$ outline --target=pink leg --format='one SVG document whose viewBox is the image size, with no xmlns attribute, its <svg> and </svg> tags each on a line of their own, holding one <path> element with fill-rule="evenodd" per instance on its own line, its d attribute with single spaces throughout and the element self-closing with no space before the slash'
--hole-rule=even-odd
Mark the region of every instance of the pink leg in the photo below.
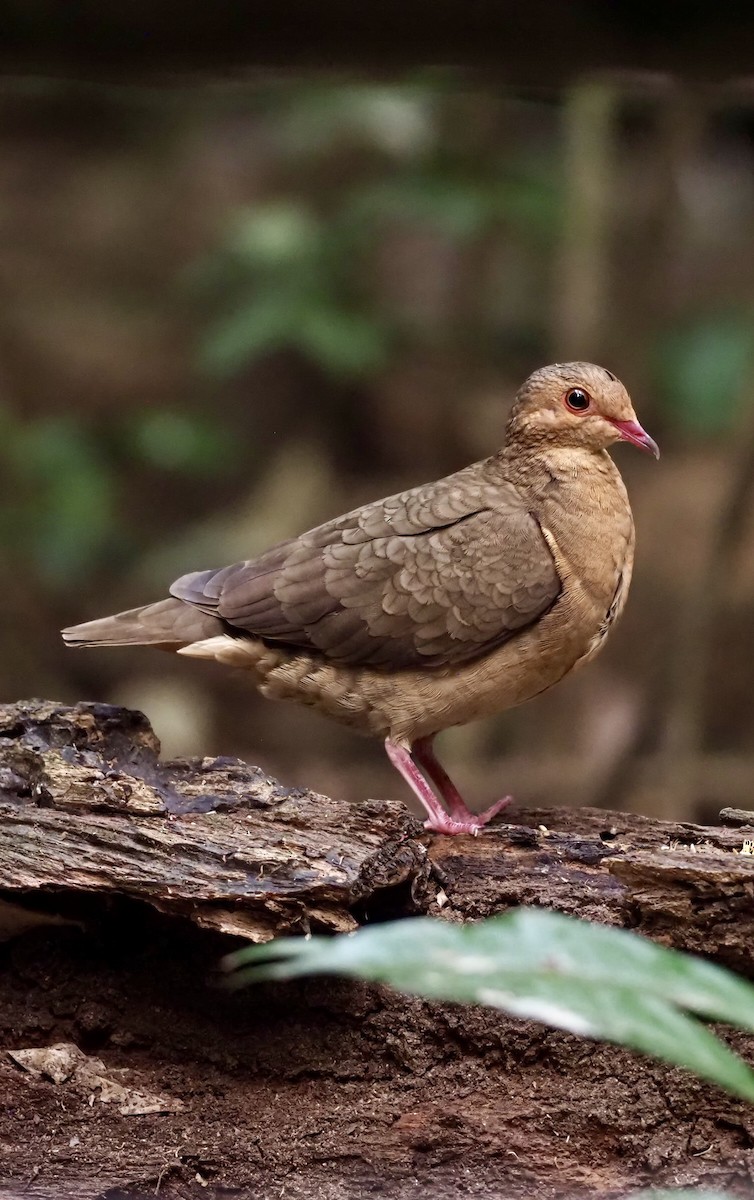
<svg viewBox="0 0 754 1200">
<path fill-rule="evenodd" d="M 414 759 L 435 785 L 450 811 L 453 821 L 464 822 L 473 821 L 479 828 L 487 824 L 512 801 L 512 796 L 507 796 L 497 801 L 483 812 L 476 814 L 471 812 L 468 808 L 453 782 L 435 755 L 431 738 L 421 738 L 413 745 L 412 752 Z"/>
<path fill-rule="evenodd" d="M 478 834 L 481 827 L 495 813 L 482 814 L 481 818 L 470 813 L 460 801 L 462 810 L 455 809 L 450 815 L 446 812 L 414 761 L 408 750 L 386 738 L 385 749 L 391 762 L 411 788 L 428 814 L 428 818 L 425 822 L 425 828 L 438 832 L 452 835 L 468 833 Z M 493 806 L 497 812 L 500 806 Z"/>
</svg>

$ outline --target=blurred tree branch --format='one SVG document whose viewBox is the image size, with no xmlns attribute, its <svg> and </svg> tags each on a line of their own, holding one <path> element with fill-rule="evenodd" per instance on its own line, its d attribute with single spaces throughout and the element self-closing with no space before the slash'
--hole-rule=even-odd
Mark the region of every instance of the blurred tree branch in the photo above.
<svg viewBox="0 0 754 1200">
<path fill-rule="evenodd" d="M 727 798 L 722 789 L 732 789 L 733 799 L 745 804 L 750 790 L 752 760 L 710 756 L 706 748 L 706 717 L 709 710 L 710 667 L 719 643 L 718 632 L 724 619 L 727 589 L 754 504 L 754 403 L 748 370 L 738 416 L 729 438 L 727 483 L 707 527 L 698 531 L 705 544 L 699 567 L 685 579 L 675 621 L 669 627 L 664 652 L 647 687 L 643 714 L 635 733 L 606 777 L 598 799 L 600 804 L 621 804 L 639 775 L 655 800 L 650 810 L 662 819 L 671 820 L 688 816 L 705 791 L 717 803 Z M 640 746 L 657 737 L 657 753 L 642 759 L 636 758 Z"/>
<path fill-rule="evenodd" d="M 669 645 L 667 689 L 661 750 L 665 761 L 661 806 L 657 810 L 659 816 L 670 819 L 688 812 L 698 790 L 699 761 L 705 746 L 705 715 L 709 704 L 708 684 L 711 660 L 717 646 L 717 632 L 724 614 L 726 587 L 754 500 L 754 396 L 751 392 L 751 368 L 746 373 L 745 390 L 740 403 L 740 414 L 730 437 L 727 484 L 717 510 L 705 531 L 700 531 L 705 540 L 705 550 L 701 567 L 696 577 L 689 580 Z"/>
<path fill-rule="evenodd" d="M 610 298 L 609 260 L 614 171 L 613 152 L 614 123 L 618 92 L 605 83 L 585 82 L 572 87 L 566 94 L 564 107 L 563 226 L 555 284 L 555 307 L 553 329 L 555 358 L 562 361 L 601 359 Z"/>
</svg>

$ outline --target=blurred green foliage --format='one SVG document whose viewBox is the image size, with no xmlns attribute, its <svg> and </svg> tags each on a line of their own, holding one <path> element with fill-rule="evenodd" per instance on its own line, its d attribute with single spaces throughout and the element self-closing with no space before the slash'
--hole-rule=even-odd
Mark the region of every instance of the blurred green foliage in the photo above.
<svg viewBox="0 0 754 1200">
<path fill-rule="evenodd" d="M 78 415 L 25 419 L 6 408 L 0 408 L 0 468 L 13 502 L 0 506 L 0 545 L 14 558 L 27 559 L 38 577 L 51 588 L 63 588 L 79 575 L 89 573 L 115 556 L 114 544 L 128 542 L 131 536 L 129 516 L 120 503 L 121 474 L 150 468 L 165 472 L 181 472 L 192 476 L 214 474 L 237 461 L 237 448 L 229 433 L 208 416 L 163 410 L 123 415 L 105 428 Z"/>
<path fill-rule="evenodd" d="M 288 347 L 300 351 L 332 378 L 368 377 L 383 369 L 403 346 L 415 340 L 439 341 L 453 335 L 455 320 L 434 328 L 389 309 L 374 287 L 375 259 L 385 238 L 398 231 L 405 236 L 431 233 L 453 250 L 469 250 L 473 243 L 512 236 L 548 247 L 557 236 L 559 213 L 556 164 L 544 155 L 490 146 L 489 133 L 444 137 L 447 112 L 444 92 L 433 86 L 407 88 L 366 86 L 295 88 L 285 104 L 269 114 L 270 131 L 290 172 L 293 193 L 240 212 L 215 251 L 188 273 L 189 284 L 213 312 L 199 353 L 200 367 L 211 376 L 222 377 L 238 372 L 260 355 Z M 360 152 L 346 180 L 338 166 L 345 144 Z M 487 316 L 494 325 L 494 303 L 491 296 Z M 306 175 L 316 155 L 315 179 Z"/>
<path fill-rule="evenodd" d="M 485 275 L 486 263 L 509 243 L 527 246 L 540 256 L 554 253 L 562 230 L 564 185 L 562 162 L 542 144 L 509 144 L 479 106 L 470 105 L 467 126 L 451 115 L 458 106 L 457 92 L 434 79 L 411 85 L 300 85 L 270 93 L 264 110 L 268 137 L 275 141 L 291 191 L 238 212 L 213 253 L 201 259 L 188 274 L 189 285 L 210 313 L 199 353 L 200 369 L 215 380 L 235 375 L 261 356 L 287 348 L 299 351 L 333 379 L 373 377 L 411 344 L 456 342 L 470 331 L 454 315 L 433 325 L 390 308 L 372 285 L 376 255 L 385 238 L 397 230 L 408 236 L 431 233 L 453 252 L 468 254 L 481 247 L 475 321 L 487 326 L 488 338 L 473 330 L 476 352 L 494 354 L 499 295 Z M 751 314 L 741 309 L 704 311 L 658 325 L 650 351 L 659 395 L 671 421 L 690 436 L 713 436 L 729 428 L 740 400 L 751 353 Z M 344 176 L 342 162 L 347 150 L 350 173 Z"/>
<path fill-rule="evenodd" d="M 119 431 L 119 438 L 135 465 L 142 463 L 163 471 L 177 472 L 197 476 L 215 476 L 221 469 L 227 470 L 237 464 L 241 449 L 228 428 L 218 423 L 217 415 L 164 409 L 142 413 L 125 421 Z"/>
<path fill-rule="evenodd" d="M 97 439 L 78 418 L 70 416 L 46 417 L 25 421 L 0 408 L 0 462 L 14 502 L 0 507 L 0 526 L 3 544 L 11 554 L 29 558 L 33 567 L 48 584 L 57 585 L 91 567 L 111 533 L 115 520 L 115 479 Z"/>
<path fill-rule="evenodd" d="M 551 261 L 557 266 L 567 186 L 557 105 L 553 101 L 461 93 L 451 80 L 430 76 L 401 84 L 281 83 L 254 90 L 241 111 L 272 165 L 255 201 L 225 213 L 211 252 L 202 254 L 181 274 L 181 288 L 195 306 L 199 327 L 198 371 L 218 388 L 270 353 L 294 350 L 332 381 L 377 383 L 381 373 L 418 348 L 462 347 L 471 363 L 507 359 L 512 323 L 526 347 L 547 348 L 552 315 L 538 293 Z M 0 462 L 14 498 L 0 516 L 1 545 L 56 587 L 121 555 L 128 539 L 128 515 L 122 511 L 122 478 L 139 470 L 207 479 L 231 468 L 240 454 L 235 440 L 203 398 L 204 412 L 174 404 L 102 423 L 74 412 L 28 418 L 0 409 Z M 693 297 L 650 332 L 649 354 L 658 395 L 671 425 L 697 438 L 718 434 L 730 427 L 743 392 L 751 354 L 751 312 L 740 305 L 720 311 L 702 297 Z M 425 257 L 452 264 L 459 294 L 425 310 L 412 302 L 402 305 L 382 282 L 383 256 L 401 259 L 403 247 L 431 237 Z M 521 303 L 505 272 L 511 258 L 530 298 Z M 223 103 L 238 114 L 238 98 L 206 101 L 221 122 Z M 137 123 L 154 117 L 134 99 L 130 111 Z M 230 153 L 244 153 L 241 141 Z"/>
<path fill-rule="evenodd" d="M 721 314 L 706 314 L 695 320 L 659 333 L 655 348 L 656 368 L 665 401 L 678 426 L 685 432 L 702 437 L 717 434 L 728 429 L 741 405 L 749 399 L 745 391 L 750 375 L 754 345 L 754 322 L 749 312 L 729 312 Z"/>
<path fill-rule="evenodd" d="M 671 1190 L 660 1189 L 635 1194 L 627 1200 L 735 1200 L 729 1193 L 702 1191 L 691 1189 L 675 1189 Z"/>
<path fill-rule="evenodd" d="M 349 251 L 357 251 L 348 230 L 318 218 L 304 206 L 285 202 L 244 213 L 219 253 L 196 271 L 196 280 L 217 295 L 220 312 L 206 335 L 200 357 L 201 366 L 211 375 L 223 376 L 235 372 L 258 355 L 285 348 L 294 348 L 311 357 L 322 369 L 336 377 L 369 374 L 385 364 L 389 350 L 389 330 L 375 310 L 359 296 L 348 274 Z"/>
</svg>

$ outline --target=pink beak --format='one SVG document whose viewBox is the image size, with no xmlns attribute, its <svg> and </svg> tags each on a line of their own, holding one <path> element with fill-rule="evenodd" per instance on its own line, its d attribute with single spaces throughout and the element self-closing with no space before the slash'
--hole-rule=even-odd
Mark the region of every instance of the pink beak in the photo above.
<svg viewBox="0 0 754 1200">
<path fill-rule="evenodd" d="M 621 439 L 631 443 L 655 456 L 656 460 L 661 456 L 657 443 L 647 434 L 639 423 L 631 420 L 618 420 L 608 418 L 620 434 Z"/>
</svg>

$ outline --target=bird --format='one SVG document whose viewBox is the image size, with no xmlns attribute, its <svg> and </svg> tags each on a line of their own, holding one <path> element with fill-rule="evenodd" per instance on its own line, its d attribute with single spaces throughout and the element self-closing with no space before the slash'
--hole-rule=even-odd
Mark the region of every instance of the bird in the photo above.
<svg viewBox="0 0 754 1200">
<path fill-rule="evenodd" d="M 248 670 L 263 696 L 306 704 L 358 731 L 383 739 L 388 757 L 426 811 L 425 828 L 446 835 L 477 834 L 511 802 L 506 795 L 481 812 L 472 812 L 435 755 L 432 739 L 443 730 L 520 705 L 537 696 L 594 657 L 624 609 L 632 575 L 635 540 L 634 522 L 624 482 L 607 448 L 623 441 L 659 457 L 659 447 L 640 425 L 625 387 L 609 370 L 588 362 L 572 362 L 541 367 L 527 378 L 515 396 L 500 450 L 446 477 L 367 504 L 276 545 L 256 557 L 227 566 L 184 574 L 169 587 L 169 598 L 61 631 L 68 646 L 147 645 Z"/>
</svg>

